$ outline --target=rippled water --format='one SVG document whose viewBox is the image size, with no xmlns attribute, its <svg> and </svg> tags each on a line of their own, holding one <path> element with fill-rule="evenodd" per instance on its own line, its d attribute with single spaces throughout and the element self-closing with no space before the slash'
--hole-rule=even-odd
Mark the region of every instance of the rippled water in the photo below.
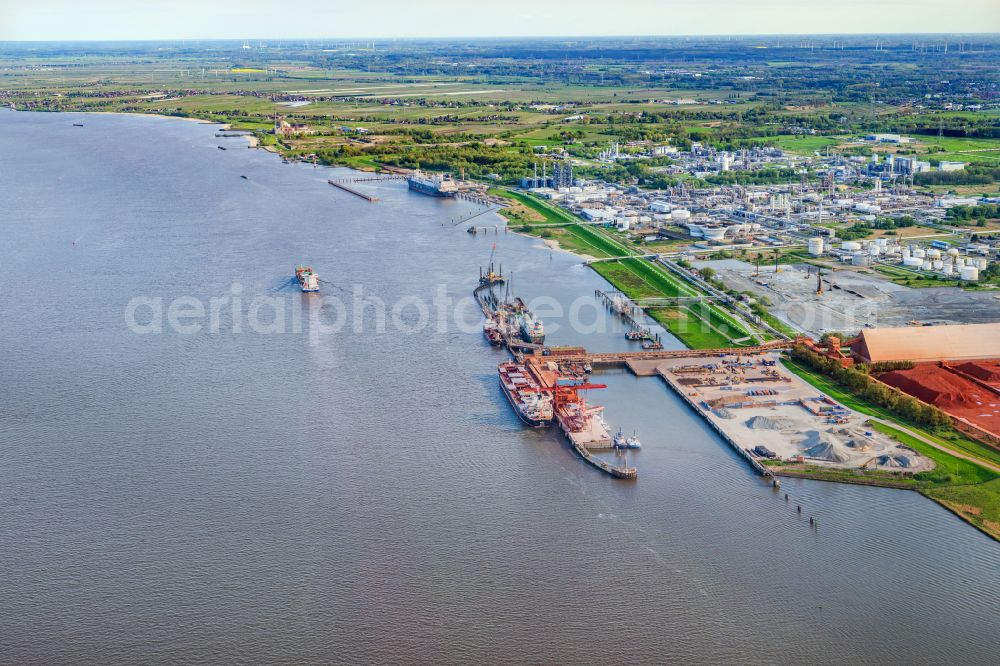
<svg viewBox="0 0 1000 666">
<path fill-rule="evenodd" d="M 567 302 L 604 284 L 572 257 L 513 234 L 470 236 L 448 222 L 470 206 L 410 194 L 400 182 L 360 186 L 382 199 L 374 205 L 328 186 L 325 179 L 351 172 L 287 164 L 236 139 L 215 139 L 212 126 L 156 118 L 0 113 L 0 610 L 0 661 L 13 663 L 204 662 L 575 662 L 996 663 L 1000 658 L 1000 547 L 916 493 L 786 479 L 791 504 L 767 488 L 661 382 L 612 371 L 598 377 L 610 387 L 596 394 L 613 426 L 637 429 L 643 441 L 637 483 L 611 481 L 580 462 L 554 432 L 523 429 L 496 386 L 495 365 L 503 358 L 474 331 L 340 331 L 311 344 L 308 333 L 233 333 L 224 311 L 219 332 L 136 334 L 125 324 L 125 306 L 137 296 L 207 300 L 242 288 L 243 312 L 256 295 L 316 304 L 287 285 L 293 264 L 309 261 L 327 282 L 323 293 L 346 299 L 355 284 L 391 303 L 402 294 L 429 300 L 441 284 L 451 298 L 467 297 L 493 242 L 519 293 Z M 619 330 L 584 335 L 564 328 L 550 338 L 599 350 L 628 348 Z"/>
</svg>

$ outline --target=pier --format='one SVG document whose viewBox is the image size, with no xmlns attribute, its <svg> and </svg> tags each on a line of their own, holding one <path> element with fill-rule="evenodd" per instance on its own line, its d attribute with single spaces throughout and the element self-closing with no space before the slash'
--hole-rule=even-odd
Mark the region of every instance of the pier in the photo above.
<svg viewBox="0 0 1000 666">
<path fill-rule="evenodd" d="M 343 183 L 335 181 L 331 179 L 327 182 L 333 186 L 373 203 L 378 201 L 377 197 L 371 196 L 354 189 Z"/>
<path fill-rule="evenodd" d="M 359 183 L 370 182 L 397 181 L 406 180 L 407 176 L 400 174 L 389 174 L 385 175 L 380 175 L 364 177 L 337 179 L 336 182 L 341 183 Z"/>
</svg>

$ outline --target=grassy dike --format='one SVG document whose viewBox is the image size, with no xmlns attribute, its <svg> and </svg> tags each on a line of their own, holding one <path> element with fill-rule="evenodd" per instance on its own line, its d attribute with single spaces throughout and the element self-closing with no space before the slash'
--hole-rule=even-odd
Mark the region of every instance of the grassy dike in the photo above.
<svg viewBox="0 0 1000 666">
<path fill-rule="evenodd" d="M 948 454 L 896 428 L 871 421 L 872 428 L 890 436 L 934 461 L 936 465 L 935 470 L 911 475 L 906 475 L 875 471 L 834 470 L 812 466 L 773 464 L 777 473 L 813 479 L 909 489 L 915 490 L 935 501 L 1000 542 L 1000 474 L 967 460 Z M 845 391 L 827 378 L 797 363 L 786 359 L 785 366 L 806 381 L 842 404 L 862 413 L 882 418 L 900 420 L 885 410 Z M 963 454 L 975 456 L 985 461 L 996 463 L 1000 458 L 996 452 L 962 436 L 954 431 L 935 432 L 907 423 L 907 428 L 941 445 Z"/>
<path fill-rule="evenodd" d="M 635 249 L 580 221 L 568 212 L 530 195 L 501 189 L 491 189 L 492 194 L 503 196 L 532 211 L 545 222 L 525 225 L 523 212 L 507 216 L 516 226 L 519 231 L 557 242 L 561 248 L 584 256 L 596 258 L 625 257 L 638 254 Z M 648 309 L 648 314 L 690 348 L 708 348 L 736 346 L 738 340 L 753 344 L 757 340 L 719 307 L 700 302 L 681 304 Z M 661 267 L 645 259 L 637 258 L 591 264 L 592 268 L 616 288 L 631 298 L 694 297 L 703 295 Z"/>
</svg>

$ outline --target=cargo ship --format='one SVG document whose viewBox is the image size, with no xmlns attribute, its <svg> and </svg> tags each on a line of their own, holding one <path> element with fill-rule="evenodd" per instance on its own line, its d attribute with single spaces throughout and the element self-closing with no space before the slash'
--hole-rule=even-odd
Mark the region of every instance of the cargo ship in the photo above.
<svg viewBox="0 0 1000 666">
<path fill-rule="evenodd" d="M 529 312 L 525 312 L 520 318 L 520 329 L 522 338 L 527 342 L 535 344 L 543 344 L 545 339 L 544 325 L 541 320 L 536 318 Z"/>
<path fill-rule="evenodd" d="M 409 189 L 426 195 L 440 197 L 454 197 L 458 190 L 457 184 L 449 174 L 436 174 L 428 175 L 418 170 L 411 174 L 407 180 Z"/>
<path fill-rule="evenodd" d="M 498 370 L 500 386 L 520 419 L 529 426 L 538 427 L 548 425 L 553 419 L 553 402 L 552 397 L 541 391 L 539 384 L 526 366 L 509 361 L 499 365 Z"/>
<path fill-rule="evenodd" d="M 503 344 L 503 335 L 499 325 L 496 321 L 489 319 L 484 323 L 483 328 L 484 335 L 493 346 L 499 346 Z"/>
<path fill-rule="evenodd" d="M 295 270 L 295 276 L 303 292 L 319 292 L 319 279 L 317 274 L 313 272 L 312 268 L 308 266 L 298 266 Z"/>
</svg>

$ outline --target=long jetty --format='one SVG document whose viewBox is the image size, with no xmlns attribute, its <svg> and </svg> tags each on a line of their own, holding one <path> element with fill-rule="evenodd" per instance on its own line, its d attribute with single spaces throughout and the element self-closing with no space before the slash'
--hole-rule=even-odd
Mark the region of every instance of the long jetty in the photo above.
<svg viewBox="0 0 1000 666">
<path fill-rule="evenodd" d="M 361 192 L 352 188 L 345 184 L 331 179 L 327 182 L 333 186 L 364 199 L 372 203 L 378 201 L 378 198 Z"/>
<path fill-rule="evenodd" d="M 609 294 L 597 288 L 595 294 L 609 309 L 615 313 L 632 328 L 638 330 L 645 330 L 645 327 L 636 320 L 634 316 L 636 308 L 631 300 L 622 293 L 618 292 L 613 294 Z"/>
</svg>

